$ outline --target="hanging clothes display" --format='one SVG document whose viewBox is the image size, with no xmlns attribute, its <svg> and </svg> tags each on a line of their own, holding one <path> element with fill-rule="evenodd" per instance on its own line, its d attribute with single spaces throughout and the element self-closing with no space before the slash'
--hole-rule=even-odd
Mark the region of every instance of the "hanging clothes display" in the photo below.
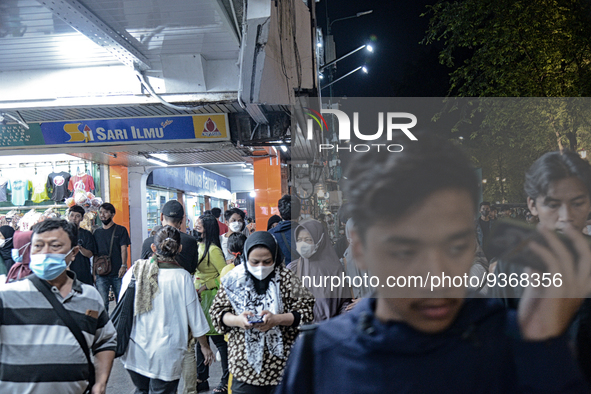
<svg viewBox="0 0 591 394">
<path fill-rule="evenodd" d="M 93 177 L 85 173 L 78 173 L 71 177 L 68 184 L 68 189 L 71 193 L 77 190 L 82 190 L 86 192 L 95 191 L 95 186 Z"/>
<path fill-rule="evenodd" d="M 8 190 L 10 190 L 12 195 L 11 199 L 11 203 L 16 206 L 22 206 L 26 203 L 24 202 L 29 199 L 29 193 L 32 186 L 32 182 L 28 180 L 18 179 L 10 182 Z"/>
<path fill-rule="evenodd" d="M 46 200 L 49 200 L 49 196 L 47 192 L 47 177 L 40 175 L 34 177 L 32 182 L 33 186 L 33 190 L 31 200 L 36 203 L 39 203 Z"/>
<path fill-rule="evenodd" d="M 58 173 L 54 172 L 50 173 L 47 178 L 47 189 L 51 191 L 51 200 L 58 202 L 63 202 L 67 194 L 67 189 L 69 182 L 70 178 L 70 174 L 64 171 Z"/>
</svg>

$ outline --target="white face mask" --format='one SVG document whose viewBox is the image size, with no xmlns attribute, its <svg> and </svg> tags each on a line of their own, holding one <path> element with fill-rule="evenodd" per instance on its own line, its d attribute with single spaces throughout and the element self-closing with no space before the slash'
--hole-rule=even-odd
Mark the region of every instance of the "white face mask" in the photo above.
<svg viewBox="0 0 591 394">
<path fill-rule="evenodd" d="M 303 257 L 307 259 L 308 259 L 313 255 L 314 255 L 317 250 L 316 245 L 307 243 L 308 242 L 297 242 L 296 245 L 296 249 L 299 254 Z"/>
<path fill-rule="evenodd" d="M 233 222 L 229 224 L 229 227 L 232 232 L 236 233 L 241 231 L 243 227 L 243 222 L 239 222 Z"/>
<path fill-rule="evenodd" d="M 248 269 L 252 275 L 256 278 L 260 280 L 262 280 L 268 277 L 273 271 L 275 267 L 274 264 L 269 266 L 266 266 L 262 264 L 256 265 L 258 266 L 253 266 L 249 264 Z"/>
<path fill-rule="evenodd" d="M 5 242 L 6 244 L 6 239 L 1 239 L 0 242 L 0 247 L 4 246 Z"/>
</svg>

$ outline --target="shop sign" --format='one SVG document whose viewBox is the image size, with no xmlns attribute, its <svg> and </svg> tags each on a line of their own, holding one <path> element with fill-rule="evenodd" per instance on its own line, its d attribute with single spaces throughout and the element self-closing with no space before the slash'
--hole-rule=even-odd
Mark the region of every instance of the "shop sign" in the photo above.
<svg viewBox="0 0 591 394">
<path fill-rule="evenodd" d="M 205 195 L 223 199 L 231 199 L 231 184 L 229 179 L 202 168 L 198 167 L 173 167 L 171 168 L 162 168 L 154 169 L 148 178 L 147 185 L 158 186 L 168 188 L 172 188 L 201 195 Z"/>
<path fill-rule="evenodd" d="M 201 114 L 190 116 L 178 116 L 112 119 L 61 122 L 29 123 L 29 130 L 17 124 L 0 125 L 0 147 L 26 146 L 72 145 L 77 144 L 122 144 L 180 140 L 193 141 L 225 141 L 230 140 L 227 114 Z"/>
</svg>

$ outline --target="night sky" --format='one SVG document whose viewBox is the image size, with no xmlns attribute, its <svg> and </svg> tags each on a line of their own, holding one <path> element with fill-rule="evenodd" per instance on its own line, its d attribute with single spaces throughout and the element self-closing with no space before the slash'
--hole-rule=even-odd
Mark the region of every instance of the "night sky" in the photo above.
<svg viewBox="0 0 591 394">
<path fill-rule="evenodd" d="M 325 35 L 327 30 L 327 10 L 330 21 L 373 9 L 373 13 L 359 17 L 335 22 L 332 27 L 336 48 L 337 58 L 371 40 L 375 49 L 373 55 L 362 50 L 337 63 L 335 79 L 359 66 L 367 65 L 369 74 L 359 71 L 338 82 L 333 85 L 333 96 L 364 97 L 413 97 L 446 96 L 448 89 L 448 68 L 439 64 L 437 59 L 438 49 L 435 45 L 426 46 L 418 43 L 423 39 L 430 16 L 420 17 L 421 13 L 427 11 L 425 4 L 434 4 L 436 0 L 400 1 L 369 1 L 363 2 L 348 0 L 322 0 L 316 4 L 317 22 Z M 323 89 L 322 96 L 328 96 L 328 89 Z M 326 78 L 321 84 L 326 83 Z"/>
</svg>

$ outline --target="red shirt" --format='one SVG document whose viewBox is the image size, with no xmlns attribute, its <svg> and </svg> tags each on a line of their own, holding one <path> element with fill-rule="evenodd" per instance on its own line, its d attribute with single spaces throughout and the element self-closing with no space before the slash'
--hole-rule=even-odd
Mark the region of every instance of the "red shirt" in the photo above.
<svg viewBox="0 0 591 394">
<path fill-rule="evenodd" d="M 222 235 L 228 232 L 229 229 L 228 226 L 218 220 L 219 230 L 219 235 Z"/>
</svg>

